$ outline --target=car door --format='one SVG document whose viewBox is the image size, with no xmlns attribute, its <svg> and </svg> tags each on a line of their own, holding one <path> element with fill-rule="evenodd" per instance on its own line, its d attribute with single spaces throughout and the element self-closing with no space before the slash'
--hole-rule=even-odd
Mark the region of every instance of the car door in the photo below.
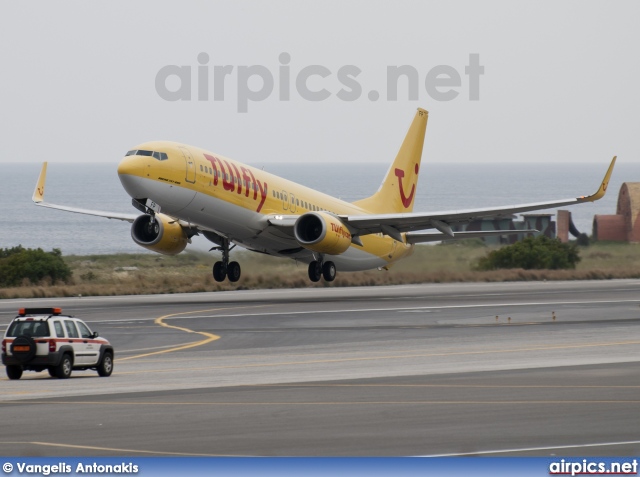
<svg viewBox="0 0 640 477">
<path fill-rule="evenodd" d="M 76 324 L 74 320 L 68 319 L 64 320 L 65 329 L 67 333 L 69 345 L 73 348 L 74 352 L 74 366 L 83 365 L 86 363 L 86 350 L 85 352 L 86 345 L 80 337 Z"/>
<path fill-rule="evenodd" d="M 99 358 L 100 344 L 95 342 L 92 338 L 93 338 L 93 334 L 89 328 L 84 323 L 80 321 L 76 321 L 77 326 L 79 331 L 82 342 L 85 346 L 83 352 L 83 364 L 96 364 Z"/>
</svg>

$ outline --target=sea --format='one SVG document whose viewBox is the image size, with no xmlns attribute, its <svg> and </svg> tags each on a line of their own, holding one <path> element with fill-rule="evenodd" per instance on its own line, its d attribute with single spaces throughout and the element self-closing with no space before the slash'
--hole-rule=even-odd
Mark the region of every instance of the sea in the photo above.
<svg viewBox="0 0 640 477">
<path fill-rule="evenodd" d="M 604 162 L 586 164 L 564 163 L 516 164 L 506 163 L 423 163 L 413 212 L 433 212 L 529 203 L 589 195 L 597 190 L 609 164 Z M 31 199 L 41 166 L 37 163 L 0 163 L 0 249 L 20 245 L 27 248 L 60 249 L 66 255 L 133 253 L 147 252 L 131 240 L 130 226 L 127 222 L 77 214 L 35 206 Z M 49 162 L 45 200 L 56 204 L 116 212 L 136 213 L 117 176 L 117 163 L 77 164 Z M 377 190 L 388 168 L 388 164 L 346 164 L 342 163 L 304 164 L 275 163 L 250 165 L 348 201 L 353 201 L 369 196 Z M 640 182 L 640 163 L 618 163 L 615 169 L 606 195 L 601 201 L 570 207 L 575 225 L 580 232 L 591 235 L 594 214 L 615 214 L 619 189 L 623 182 Z M 206 251 L 213 245 L 203 237 L 194 237 L 191 249 Z"/>
</svg>

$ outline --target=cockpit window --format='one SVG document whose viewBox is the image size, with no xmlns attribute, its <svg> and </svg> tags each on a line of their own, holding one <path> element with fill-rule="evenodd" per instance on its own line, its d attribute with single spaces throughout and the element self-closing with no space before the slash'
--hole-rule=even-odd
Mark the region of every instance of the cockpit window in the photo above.
<svg viewBox="0 0 640 477">
<path fill-rule="evenodd" d="M 153 152 L 153 157 L 158 160 L 162 161 L 163 160 L 167 160 L 168 158 L 167 154 L 163 152 Z"/>
<path fill-rule="evenodd" d="M 162 161 L 168 159 L 168 155 L 166 153 L 162 152 L 143 150 L 131 150 L 127 152 L 125 156 L 137 155 L 142 156 L 151 156 L 158 160 Z"/>
</svg>

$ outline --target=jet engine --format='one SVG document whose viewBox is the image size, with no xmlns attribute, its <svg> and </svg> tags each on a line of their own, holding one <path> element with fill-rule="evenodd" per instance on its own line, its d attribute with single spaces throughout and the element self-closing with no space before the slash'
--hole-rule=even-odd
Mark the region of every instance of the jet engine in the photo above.
<svg viewBox="0 0 640 477">
<path fill-rule="evenodd" d="M 167 255 L 177 255 L 185 249 L 188 242 L 187 234 L 177 220 L 163 214 L 155 214 L 155 216 L 146 214 L 140 216 L 134 220 L 131 229 L 131 235 L 134 242 L 143 247 L 153 251 Z"/>
<path fill-rule="evenodd" d="M 344 253 L 349 247 L 352 241 L 351 234 L 345 225 L 337 218 L 329 214 L 322 212 L 309 212 L 300 216 L 296 221 L 294 227 L 294 235 L 299 244 L 305 248 L 316 252 L 337 255 Z"/>
</svg>

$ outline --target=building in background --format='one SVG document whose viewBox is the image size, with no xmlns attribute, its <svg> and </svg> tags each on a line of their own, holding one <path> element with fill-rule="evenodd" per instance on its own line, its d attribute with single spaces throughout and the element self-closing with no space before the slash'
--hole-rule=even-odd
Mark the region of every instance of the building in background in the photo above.
<svg viewBox="0 0 640 477">
<path fill-rule="evenodd" d="M 487 218 L 475 220 L 467 224 L 459 224 L 451 227 L 455 231 L 481 231 L 525 229 L 538 230 L 538 233 L 517 234 L 501 236 L 482 237 L 482 240 L 489 245 L 512 244 L 526 237 L 544 235 L 553 239 L 556 235 L 556 223 L 552 220 L 553 214 L 546 214 L 523 214 L 521 220 L 516 220 L 517 216 L 513 215 L 491 218 Z"/>
<path fill-rule="evenodd" d="M 626 182 L 622 184 L 619 194 L 617 205 L 617 211 L 615 215 L 595 215 L 593 223 L 593 237 L 595 240 L 629 242 L 640 242 L 640 182 Z"/>
<path fill-rule="evenodd" d="M 557 215 L 557 222 L 552 221 L 553 214 L 523 214 L 519 221 L 515 215 L 503 217 L 487 218 L 473 221 L 468 224 L 460 224 L 451 228 L 455 231 L 506 230 L 525 229 L 539 230 L 537 233 L 517 234 L 504 236 L 482 237 L 483 241 L 490 245 L 511 244 L 530 236 L 544 235 L 550 238 L 556 237 L 556 233 L 561 242 L 568 243 L 570 234 L 577 239 L 579 244 L 588 244 L 589 240 L 587 235 L 578 231 L 572 220 L 571 213 L 567 210 L 558 210 Z M 640 182 L 624 182 L 620 188 L 617 205 L 617 211 L 615 215 L 595 215 L 593 222 L 593 239 L 601 241 L 640 242 Z"/>
</svg>

